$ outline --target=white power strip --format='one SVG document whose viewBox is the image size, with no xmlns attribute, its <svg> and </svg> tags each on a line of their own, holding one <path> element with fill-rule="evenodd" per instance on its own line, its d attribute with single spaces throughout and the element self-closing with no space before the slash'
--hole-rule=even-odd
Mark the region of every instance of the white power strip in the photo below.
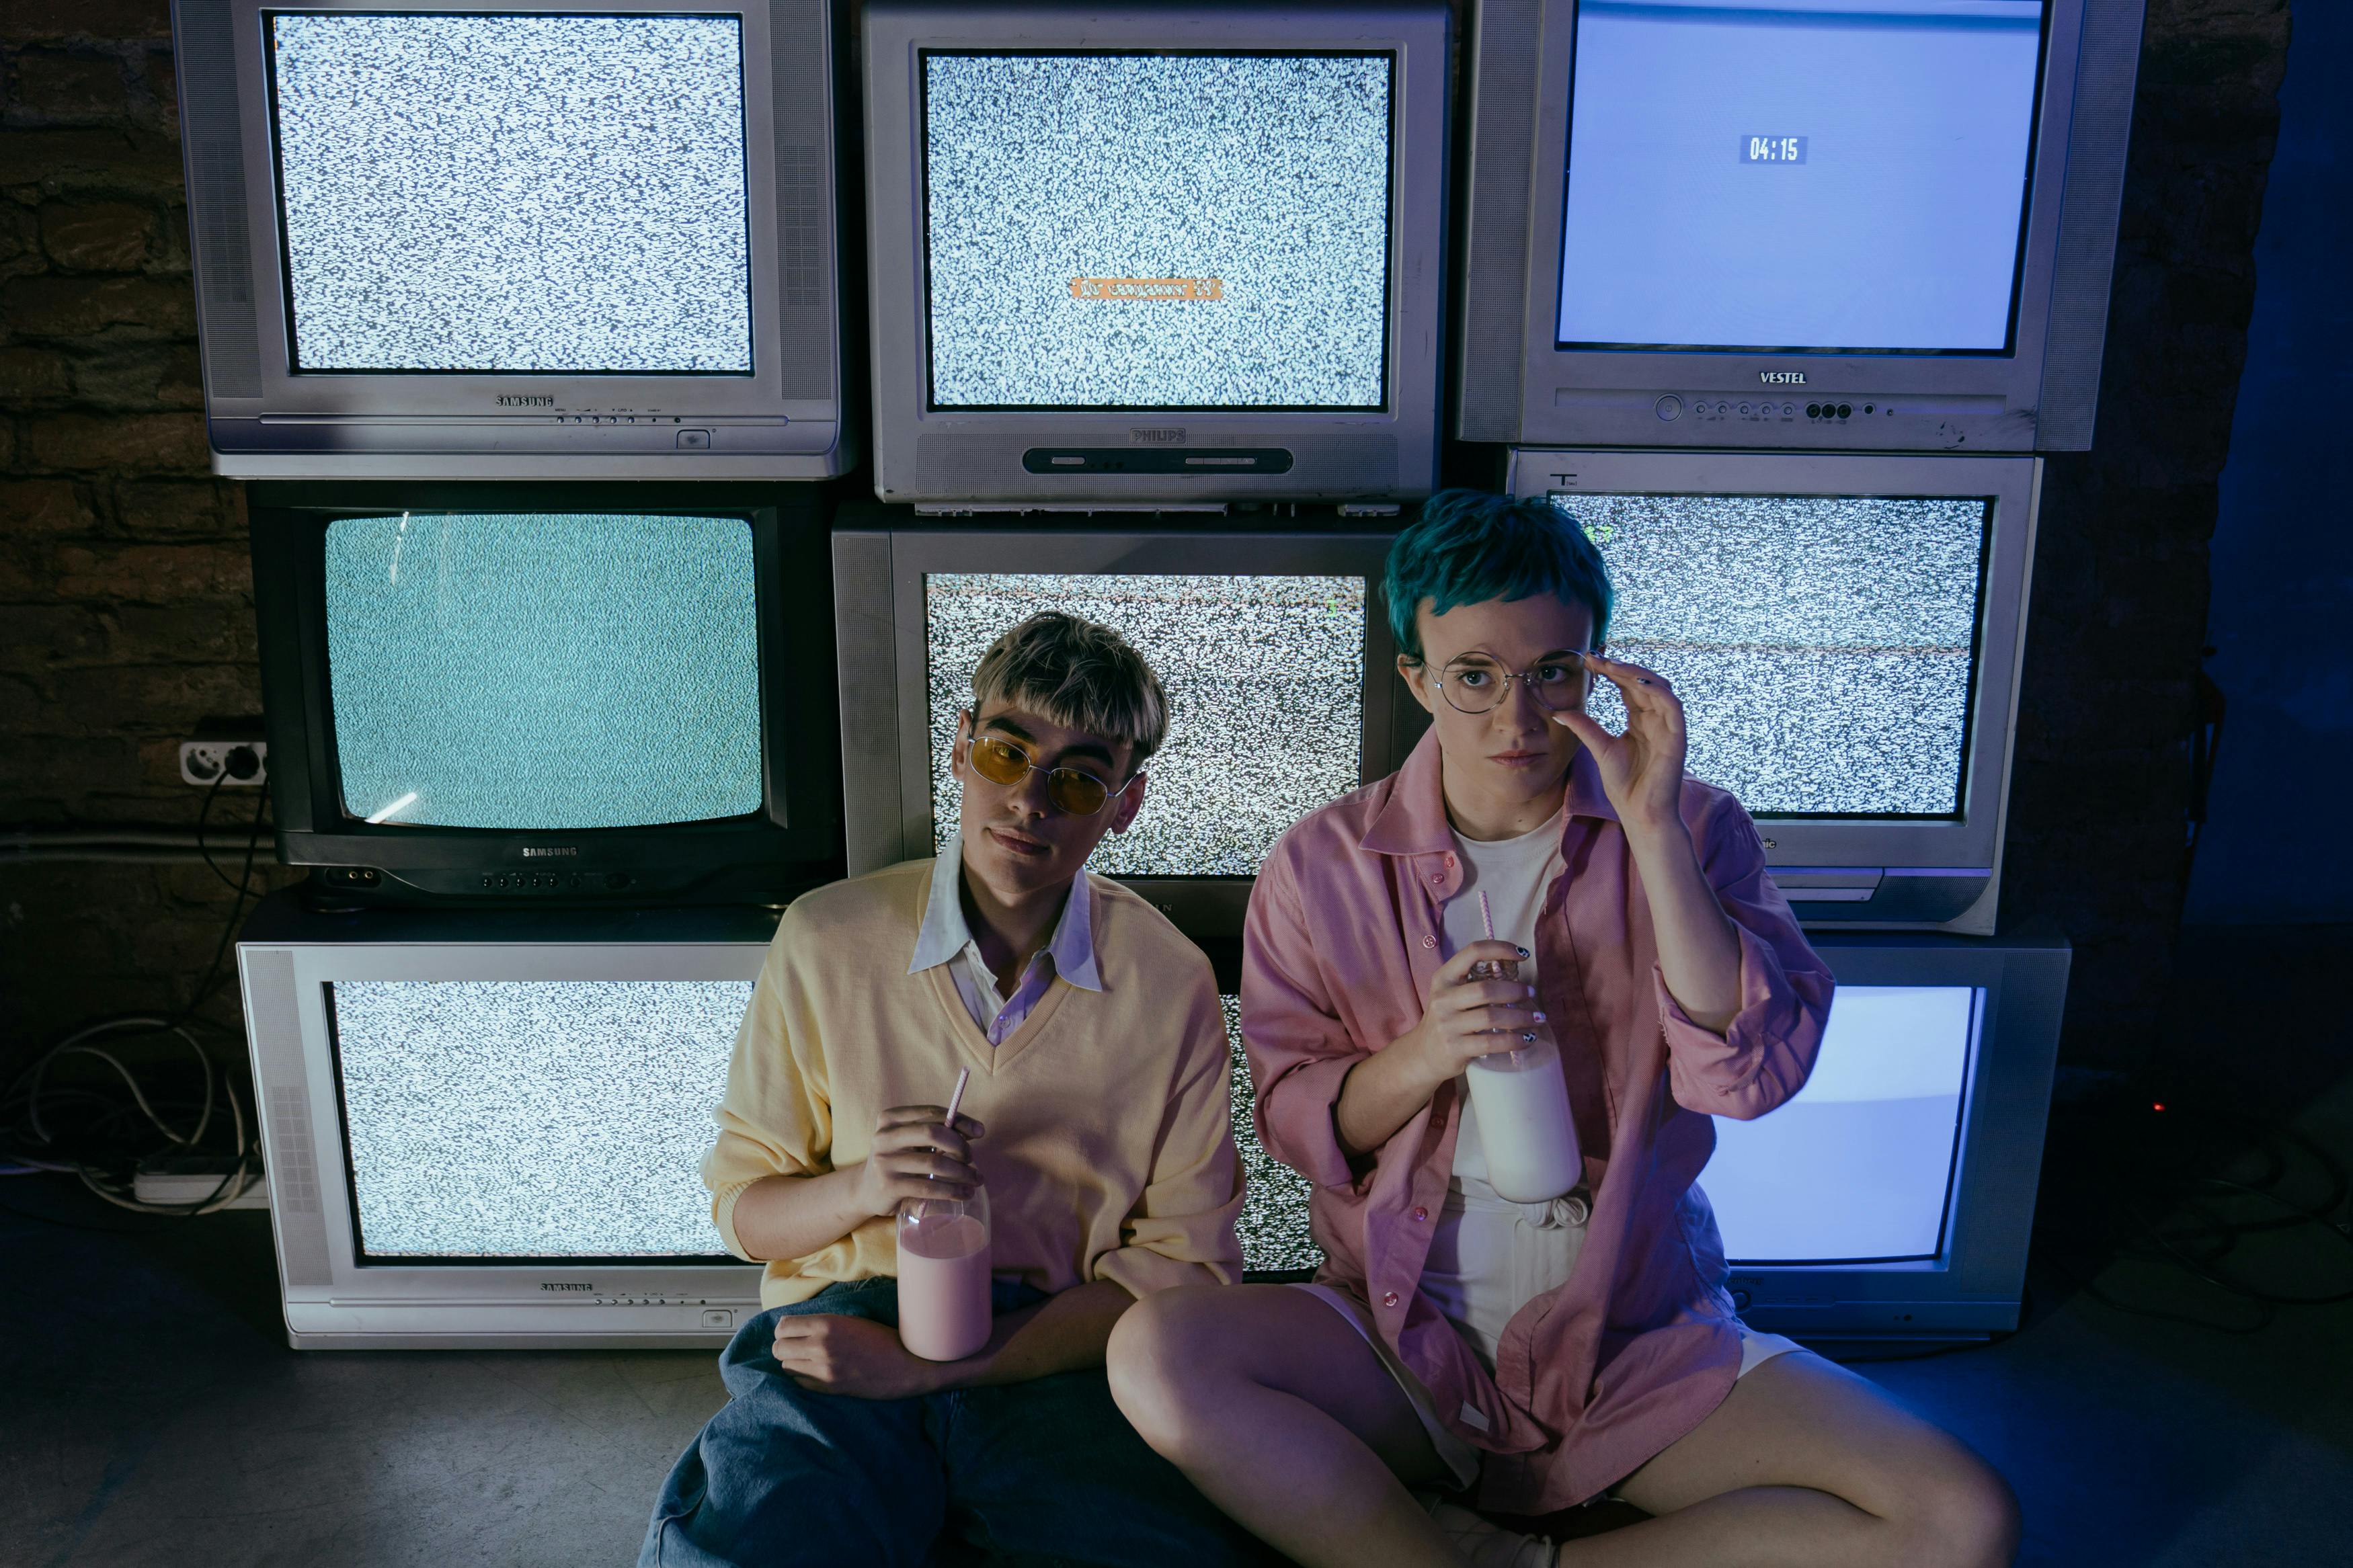
<svg viewBox="0 0 2353 1568">
<path fill-rule="evenodd" d="M 216 1174 L 165 1173 L 140 1173 L 135 1177 L 133 1196 L 142 1203 L 177 1205 L 201 1205 L 216 1195 L 227 1173 Z M 268 1210 L 269 1206 L 267 1184 L 259 1171 L 248 1171 L 247 1188 L 223 1208 Z"/>
</svg>

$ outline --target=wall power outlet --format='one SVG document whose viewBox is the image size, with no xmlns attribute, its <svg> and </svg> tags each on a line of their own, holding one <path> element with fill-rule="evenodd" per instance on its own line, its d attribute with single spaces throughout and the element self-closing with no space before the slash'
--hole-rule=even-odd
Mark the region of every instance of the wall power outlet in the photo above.
<svg viewBox="0 0 2353 1568">
<path fill-rule="evenodd" d="M 218 781 L 224 788 L 257 786 L 266 784 L 268 742 L 259 740 L 221 739 L 182 742 L 179 752 L 180 773 L 185 783 L 209 787 Z"/>
</svg>

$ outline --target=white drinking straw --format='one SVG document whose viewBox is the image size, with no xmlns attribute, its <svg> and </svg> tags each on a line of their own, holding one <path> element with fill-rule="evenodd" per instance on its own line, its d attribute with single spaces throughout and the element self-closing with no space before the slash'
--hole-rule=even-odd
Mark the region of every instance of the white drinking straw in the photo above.
<svg viewBox="0 0 2353 1568">
<path fill-rule="evenodd" d="M 945 1121 L 950 1131 L 954 1131 L 954 1123 L 961 1100 L 970 1079 L 970 1067 L 961 1068 L 958 1079 L 946 1110 Z"/>
</svg>

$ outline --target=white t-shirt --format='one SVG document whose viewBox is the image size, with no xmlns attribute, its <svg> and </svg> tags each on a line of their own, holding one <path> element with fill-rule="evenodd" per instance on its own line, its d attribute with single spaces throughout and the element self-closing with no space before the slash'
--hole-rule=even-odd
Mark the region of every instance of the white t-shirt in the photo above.
<svg viewBox="0 0 2353 1568">
<path fill-rule="evenodd" d="M 1496 940 L 1511 942 L 1534 955 L 1538 917 L 1550 887 L 1565 868 L 1560 851 L 1563 818 L 1558 811 L 1548 821 L 1526 834 L 1498 841 L 1473 841 L 1453 835 L 1464 876 L 1457 893 L 1445 903 L 1440 915 L 1449 957 L 1486 936 L 1480 895 L 1485 892 Z M 1458 1078 L 1463 1109 L 1452 1164 L 1453 1175 L 1485 1182 L 1488 1172 L 1466 1085 Z M 1535 959 L 1519 960 L 1518 975 L 1525 984 L 1535 984 Z"/>
</svg>

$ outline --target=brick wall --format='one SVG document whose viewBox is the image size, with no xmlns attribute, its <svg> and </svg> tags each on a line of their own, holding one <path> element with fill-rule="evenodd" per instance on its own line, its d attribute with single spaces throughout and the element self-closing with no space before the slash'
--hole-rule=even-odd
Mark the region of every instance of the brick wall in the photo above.
<svg viewBox="0 0 2353 1568">
<path fill-rule="evenodd" d="M 193 821 L 201 795 L 176 780 L 175 743 L 199 716 L 256 711 L 248 571 L 237 489 L 206 479 L 165 4 L 161 0 L 5 0 L 0 6 L 0 614 L 8 628 L 0 659 L 0 822 Z M 2161 1020 L 2163 975 L 2176 921 L 2190 690 L 2206 616 L 2206 553 L 2253 294 L 2252 258 L 2286 38 L 2287 0 L 2152 0 L 2096 452 L 2052 460 L 2039 556 L 2015 786 L 2004 917 L 2051 914 L 2078 944 L 2068 1049 L 2078 1059 L 2122 1058 Z M 0 867 L 0 1025 L 37 1035 L 93 1011 L 171 1005 L 207 960 L 228 895 L 202 865 Z"/>
<path fill-rule="evenodd" d="M 199 717 L 259 712 L 248 566 L 239 488 L 207 478 L 166 4 L 162 0 L 5 0 L 0 9 L 0 824 L 194 823 L 204 795 L 177 777 L 177 743 Z M 232 895 L 204 864 L 68 863 L 0 868 L 0 1026 L 21 1044 L 90 1015 L 179 1005 L 211 956 Z M 256 792 L 222 791 L 220 816 L 248 821 Z M 233 994 L 223 994 L 207 1015 L 234 1018 Z"/>
</svg>

